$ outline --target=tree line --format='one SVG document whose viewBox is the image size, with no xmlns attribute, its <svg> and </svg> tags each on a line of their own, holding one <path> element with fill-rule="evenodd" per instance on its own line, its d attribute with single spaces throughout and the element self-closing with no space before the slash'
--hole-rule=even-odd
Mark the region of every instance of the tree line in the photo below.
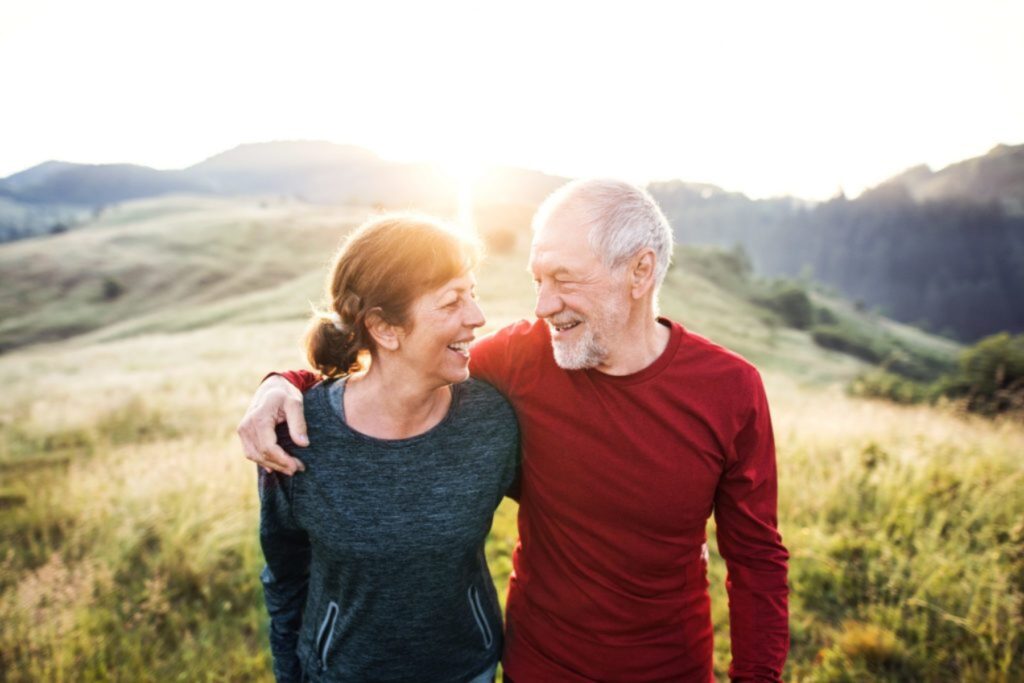
<svg viewBox="0 0 1024 683">
<path fill-rule="evenodd" d="M 827 284 L 843 296 L 895 319 L 967 342 L 1001 331 L 1024 332 L 1024 216 L 1010 215 L 1000 204 L 947 200 L 916 203 L 901 186 L 883 185 L 852 201 L 841 195 L 829 201 L 814 205 L 791 199 L 752 200 L 742 195 L 676 182 L 653 184 L 650 188 L 672 222 L 679 243 L 701 243 L 725 246 L 740 245 L 749 253 L 755 272 L 763 276 L 803 277 Z"/>
</svg>

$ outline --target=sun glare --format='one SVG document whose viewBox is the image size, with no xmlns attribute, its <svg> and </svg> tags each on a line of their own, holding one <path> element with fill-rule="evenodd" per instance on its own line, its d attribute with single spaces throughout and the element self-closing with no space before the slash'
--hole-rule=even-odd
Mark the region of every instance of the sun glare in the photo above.
<svg viewBox="0 0 1024 683">
<path fill-rule="evenodd" d="M 457 205 L 456 218 L 459 225 L 468 231 L 476 232 L 476 228 L 473 216 L 474 191 L 477 183 L 483 172 L 485 164 L 478 156 L 467 153 L 457 153 L 437 162 L 442 171 L 454 181 L 457 189 Z"/>
</svg>

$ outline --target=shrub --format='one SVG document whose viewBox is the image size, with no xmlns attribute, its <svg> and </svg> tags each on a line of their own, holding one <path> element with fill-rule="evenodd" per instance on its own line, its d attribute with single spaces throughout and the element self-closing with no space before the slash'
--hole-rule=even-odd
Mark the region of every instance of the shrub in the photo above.
<svg viewBox="0 0 1024 683">
<path fill-rule="evenodd" d="M 954 398 L 964 398 L 969 410 L 986 414 L 991 414 L 1024 409 L 1024 335 L 1013 336 L 1004 332 L 983 339 L 962 353 L 956 374 L 942 380 L 940 389 L 941 393 Z"/>
<path fill-rule="evenodd" d="M 938 355 L 917 349 L 911 350 L 898 344 L 889 350 L 882 362 L 882 368 L 903 377 L 923 382 L 927 382 L 935 380 L 954 369 L 954 364 L 950 358 Z"/>
<path fill-rule="evenodd" d="M 832 325 L 838 323 L 838 319 L 834 312 L 830 308 L 824 307 L 816 307 L 814 313 L 815 322 L 822 325 Z"/>
<path fill-rule="evenodd" d="M 124 293 L 125 289 L 124 285 L 114 277 L 108 276 L 103 278 L 102 287 L 102 299 L 105 301 L 111 301 L 118 298 Z"/>
<path fill-rule="evenodd" d="M 911 404 L 923 402 L 929 400 L 933 397 L 933 392 L 927 385 L 882 369 L 877 369 L 864 374 L 856 378 L 849 386 L 849 392 L 856 396 L 887 399 L 902 404 Z"/>
<path fill-rule="evenodd" d="M 758 297 L 756 301 L 778 313 L 786 325 L 798 329 L 809 329 L 814 321 L 814 309 L 807 293 L 803 287 L 793 282 L 787 281 L 781 281 L 775 284 L 773 292 L 766 296 Z"/>
<path fill-rule="evenodd" d="M 847 387 L 850 393 L 858 396 L 884 398 L 899 403 L 934 402 L 942 397 L 960 401 L 968 411 L 989 415 L 1013 411 L 1024 411 L 1024 335 L 1011 336 L 1005 332 L 984 339 L 962 352 L 957 369 L 936 376 L 936 368 L 946 367 L 945 360 L 935 356 L 922 355 L 912 356 L 897 348 L 888 355 L 880 369 L 859 376 Z"/>
<path fill-rule="evenodd" d="M 849 326 L 837 324 L 833 325 L 820 325 L 813 328 L 811 334 L 815 343 L 824 348 L 843 352 L 873 363 L 881 362 L 885 354 L 873 340 Z"/>
</svg>

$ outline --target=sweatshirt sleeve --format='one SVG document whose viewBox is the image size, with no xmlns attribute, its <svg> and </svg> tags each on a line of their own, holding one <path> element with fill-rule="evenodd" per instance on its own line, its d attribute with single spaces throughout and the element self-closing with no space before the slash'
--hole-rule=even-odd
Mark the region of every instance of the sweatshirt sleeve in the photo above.
<svg viewBox="0 0 1024 683">
<path fill-rule="evenodd" d="M 511 402 L 511 374 L 513 365 L 509 361 L 510 338 L 514 330 L 523 328 L 522 322 L 506 327 L 475 342 L 471 347 L 470 370 L 472 376 L 489 384 Z M 505 484 L 505 496 L 519 502 L 521 486 L 521 435 L 517 426 L 514 459 L 509 461 L 510 467 L 506 472 Z M 518 420 L 510 403 L 509 412 L 513 415 L 513 420 Z"/>
<path fill-rule="evenodd" d="M 787 565 L 788 553 L 782 542 L 777 523 L 777 477 L 773 433 L 767 401 L 760 376 L 751 368 L 751 378 L 745 394 L 753 398 L 751 409 L 747 411 L 737 434 L 715 497 L 715 513 L 719 551 L 726 562 L 732 656 L 729 674 L 733 681 L 780 681 L 789 646 Z"/>
<path fill-rule="evenodd" d="M 270 640 L 275 678 L 280 683 L 302 681 L 302 670 L 297 651 L 298 641 L 308 586 L 311 557 L 311 545 L 307 534 L 295 521 L 292 503 L 293 478 L 274 472 L 268 473 L 257 467 L 259 475 L 259 490 L 261 505 L 260 540 L 266 563 L 261 575 L 266 604 L 270 617 Z"/>
<path fill-rule="evenodd" d="M 265 381 L 268 377 L 277 375 L 282 377 L 305 393 L 323 379 L 316 374 L 308 370 L 288 370 L 281 372 L 270 372 L 260 381 Z"/>
</svg>

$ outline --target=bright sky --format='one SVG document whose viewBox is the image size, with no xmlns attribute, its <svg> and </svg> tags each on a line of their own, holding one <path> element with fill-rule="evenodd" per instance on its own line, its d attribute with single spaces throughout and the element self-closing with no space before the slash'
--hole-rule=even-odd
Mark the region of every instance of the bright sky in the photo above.
<svg viewBox="0 0 1024 683">
<path fill-rule="evenodd" d="M 503 162 L 568 175 L 615 175 L 638 181 L 673 178 L 712 183 L 757 197 L 786 194 L 823 199 L 842 186 L 850 195 L 920 162 L 936 168 L 987 151 L 997 143 L 1024 143 L 1024 1 L 707 2 L 443 2 L 256 2 L 101 0 L 5 0 L 0 6 L 0 177 L 49 159 L 91 163 L 130 162 L 162 168 L 182 168 L 241 143 L 289 139 L 321 139 L 365 146 L 390 159 L 442 161 L 452 166 Z"/>
</svg>

